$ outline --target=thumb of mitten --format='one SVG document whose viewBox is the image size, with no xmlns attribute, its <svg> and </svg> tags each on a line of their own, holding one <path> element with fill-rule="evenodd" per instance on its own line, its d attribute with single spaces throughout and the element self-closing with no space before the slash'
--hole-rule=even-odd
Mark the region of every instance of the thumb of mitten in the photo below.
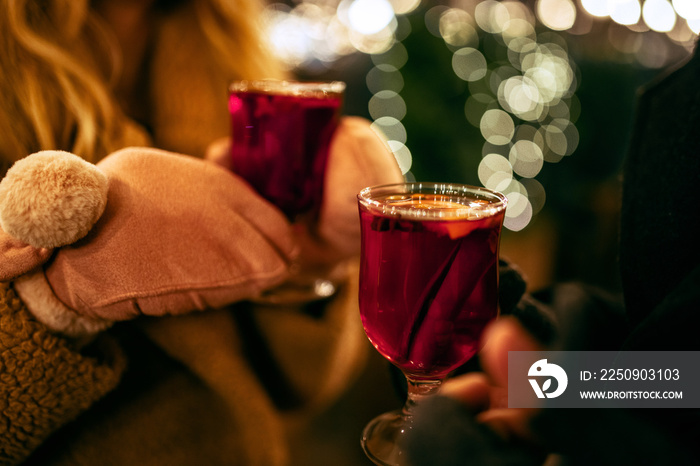
<svg viewBox="0 0 700 466">
<path fill-rule="evenodd" d="M 10 235 L 0 228 L 0 282 L 10 281 L 36 268 L 48 260 L 52 252 L 52 249 L 46 248 L 37 248 L 17 239 Z"/>
</svg>

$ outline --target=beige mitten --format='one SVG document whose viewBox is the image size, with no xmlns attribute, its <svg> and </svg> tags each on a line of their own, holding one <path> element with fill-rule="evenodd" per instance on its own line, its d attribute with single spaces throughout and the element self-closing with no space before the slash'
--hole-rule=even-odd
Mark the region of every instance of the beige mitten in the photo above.
<svg viewBox="0 0 700 466">
<path fill-rule="evenodd" d="M 142 314 L 158 316 L 207 309 L 254 297 L 285 280 L 288 274 L 288 263 L 296 251 L 289 224 L 280 212 L 257 195 L 234 174 L 210 162 L 154 149 L 130 148 L 116 152 L 93 166 L 66 152 L 49 151 L 37 153 L 16 163 L 0 184 L 0 226 L 9 235 L 1 235 L 3 258 L 16 256 L 14 261 L 1 261 L 0 276 L 4 280 L 15 278 L 15 287 L 31 312 L 51 329 L 73 336 L 88 334 L 105 328 L 115 321 L 130 319 Z M 50 249 L 60 246 L 43 268 L 32 268 L 47 258 Z M 104 203 L 83 200 L 98 198 L 101 191 L 106 194 Z M 45 235 L 27 235 L 25 231 L 43 231 Z M 47 164 L 47 157 L 62 162 Z M 101 173 L 107 184 L 98 182 Z"/>
</svg>

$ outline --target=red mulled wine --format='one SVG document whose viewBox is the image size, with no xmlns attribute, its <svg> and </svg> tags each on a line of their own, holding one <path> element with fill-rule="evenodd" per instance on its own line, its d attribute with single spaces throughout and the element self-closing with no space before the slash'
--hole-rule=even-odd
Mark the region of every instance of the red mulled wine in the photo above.
<svg viewBox="0 0 700 466">
<path fill-rule="evenodd" d="M 230 89 L 229 104 L 232 126 L 232 138 L 231 153 L 233 170 L 245 179 L 265 198 L 277 206 L 292 220 L 304 213 L 317 213 L 320 206 L 327 158 L 332 135 L 338 123 L 344 87 L 342 82 L 324 83 L 305 83 L 281 81 L 245 81 L 233 83 Z"/>
<path fill-rule="evenodd" d="M 367 336 L 380 353 L 413 379 L 441 379 L 468 360 L 477 352 L 480 335 L 486 324 L 497 316 L 498 294 L 498 248 L 506 202 L 504 196 L 484 189 L 457 185 L 422 184 L 418 183 L 365 189 L 358 195 L 362 236 L 362 243 L 359 302 L 362 320 Z"/>
</svg>

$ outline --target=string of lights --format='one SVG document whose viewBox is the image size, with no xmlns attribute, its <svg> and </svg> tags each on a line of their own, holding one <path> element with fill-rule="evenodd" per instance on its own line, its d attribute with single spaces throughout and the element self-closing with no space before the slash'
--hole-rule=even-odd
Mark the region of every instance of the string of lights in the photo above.
<svg viewBox="0 0 700 466">
<path fill-rule="evenodd" d="M 546 199 L 545 188 L 536 178 L 546 163 L 556 163 L 574 154 L 580 141 L 576 121 L 579 112 L 577 66 L 570 51 L 571 38 L 593 33 L 604 34 L 614 59 L 650 68 L 663 68 L 678 58 L 678 50 L 689 53 L 700 30 L 700 0 L 536 0 L 532 1 L 456 0 L 437 3 L 417 0 L 298 0 L 293 2 L 271 4 L 267 10 L 267 22 L 274 51 L 291 69 L 312 72 L 330 68 L 342 57 L 358 53 L 370 55 L 373 63 L 364 80 L 372 95 L 367 104 L 374 128 L 384 134 L 405 176 L 410 179 L 413 156 L 410 150 L 410 137 L 402 121 L 408 112 L 421 110 L 409 108 L 401 94 L 404 84 L 402 69 L 410 59 L 409 52 L 402 42 L 411 31 L 404 17 L 421 13 L 428 32 L 443 40 L 452 57 L 452 72 L 467 84 L 464 105 L 464 124 L 478 128 L 483 140 L 481 159 L 478 165 L 478 179 L 485 187 L 502 192 L 510 199 L 504 226 L 513 231 L 522 230 L 543 207 Z M 483 38 L 488 35 L 502 50 L 505 60 L 492 60 L 483 49 Z"/>
</svg>

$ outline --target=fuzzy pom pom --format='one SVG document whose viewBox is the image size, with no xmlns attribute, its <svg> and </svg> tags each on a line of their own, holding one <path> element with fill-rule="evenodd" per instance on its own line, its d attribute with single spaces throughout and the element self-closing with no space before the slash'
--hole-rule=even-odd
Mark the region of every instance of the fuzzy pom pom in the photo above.
<svg viewBox="0 0 700 466">
<path fill-rule="evenodd" d="M 34 247 L 53 248 L 70 244 L 85 236 L 102 214 L 106 205 L 109 182 L 105 174 L 96 166 L 69 152 L 48 150 L 35 153 L 16 162 L 10 169 L 0 183 L 0 227 L 8 234 Z"/>
</svg>

